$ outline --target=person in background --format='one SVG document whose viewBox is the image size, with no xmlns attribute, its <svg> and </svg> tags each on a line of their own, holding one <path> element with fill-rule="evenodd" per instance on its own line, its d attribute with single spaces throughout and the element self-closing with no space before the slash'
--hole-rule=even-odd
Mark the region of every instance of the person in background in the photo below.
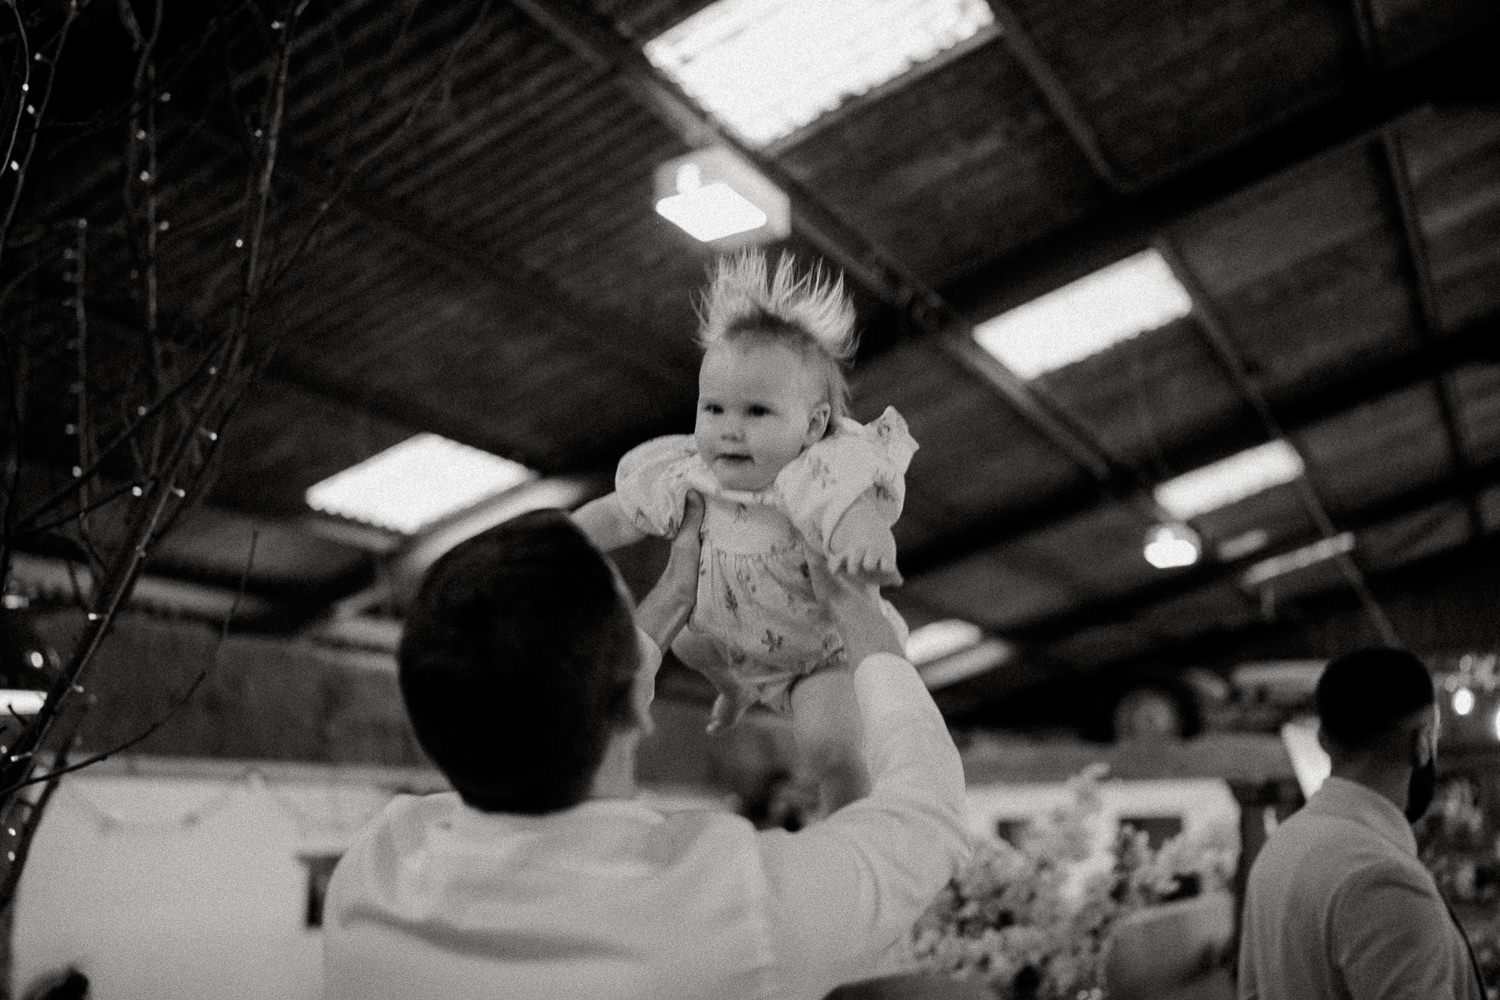
<svg viewBox="0 0 1500 1000">
<path fill-rule="evenodd" d="M 526 514 L 461 543 L 432 566 L 411 609 L 399 653 L 400 686 L 416 736 L 455 791 L 396 800 L 355 839 L 332 875 L 324 914 L 326 1000 L 398 998 L 717 998 L 822 998 L 839 983 L 869 977 L 968 854 L 960 760 L 936 706 L 903 652 L 873 590 L 830 572 L 823 559 L 810 559 L 811 573 L 847 647 L 871 788 L 867 796 L 797 832 L 759 830 L 729 811 L 661 812 L 634 799 L 636 744 L 650 729 L 650 702 L 661 653 L 688 618 L 696 593 L 702 499 L 693 493 L 662 579 L 636 609 L 607 561 L 561 511 Z"/>
<path fill-rule="evenodd" d="M 73 966 L 69 966 L 59 971 L 40 977 L 28 988 L 24 995 L 24 1000 L 88 1000 L 90 988 L 90 980 L 84 972 Z"/>
<path fill-rule="evenodd" d="M 1331 775 L 1301 810 L 1276 829 L 1252 866 L 1244 900 L 1238 986 L 1239 1000 L 1485 1000 L 1485 989 L 1468 942 L 1419 857 L 1411 824 L 1426 812 L 1435 790 L 1438 723 L 1431 677 L 1422 662 L 1404 650 L 1372 647 L 1331 660 L 1319 679 L 1316 694 L 1321 743 L 1333 763 Z"/>
</svg>

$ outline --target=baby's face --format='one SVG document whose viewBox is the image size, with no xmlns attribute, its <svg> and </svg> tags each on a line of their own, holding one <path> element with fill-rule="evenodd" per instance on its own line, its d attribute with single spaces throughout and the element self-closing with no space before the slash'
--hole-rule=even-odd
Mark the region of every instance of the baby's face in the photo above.
<svg viewBox="0 0 1500 1000">
<path fill-rule="evenodd" d="M 821 437 L 829 419 L 829 405 L 820 399 L 814 378 L 795 349 L 780 345 L 740 341 L 715 343 L 706 353 L 700 369 L 698 409 L 694 433 L 699 453 L 721 485 L 730 490 L 758 491 L 770 487 L 783 467 Z"/>
</svg>

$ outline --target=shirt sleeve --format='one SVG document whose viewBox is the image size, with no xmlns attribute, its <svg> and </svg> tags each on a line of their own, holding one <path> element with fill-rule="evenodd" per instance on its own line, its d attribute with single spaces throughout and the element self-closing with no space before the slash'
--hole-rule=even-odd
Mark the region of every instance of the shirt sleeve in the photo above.
<svg viewBox="0 0 1500 1000">
<path fill-rule="evenodd" d="M 770 894 L 770 931 L 779 969 L 811 994 L 876 974 L 890 947 L 900 941 L 969 854 L 962 766 L 943 719 L 911 664 L 891 654 L 876 654 L 855 668 L 855 685 L 865 737 L 864 752 L 872 787 L 870 794 L 801 832 L 766 831 L 758 836 Z"/>
<path fill-rule="evenodd" d="M 836 433 L 817 442 L 780 472 L 776 484 L 791 520 L 806 539 L 826 553 L 834 529 L 845 512 L 856 502 L 871 504 L 887 530 L 899 518 L 904 502 L 904 475 L 917 446 L 899 412 L 888 406 L 881 416 L 866 426 L 844 420 Z"/>
<path fill-rule="evenodd" d="M 1350 995 L 1366 1000 L 1463 1000 L 1479 994 L 1467 988 L 1471 976 L 1466 965 L 1459 962 L 1455 948 L 1461 948 L 1448 913 L 1434 887 L 1423 884 L 1417 874 L 1397 865 L 1378 865 L 1363 871 L 1345 886 L 1334 902 L 1332 939 L 1337 965 L 1343 972 Z"/>
<path fill-rule="evenodd" d="M 691 435 L 672 435 L 647 441 L 633 449 L 621 459 L 616 473 L 615 492 L 625 514 L 639 529 L 651 535 L 673 537 L 683 513 L 686 494 L 689 487 L 689 470 L 697 458 L 697 451 Z"/>
</svg>

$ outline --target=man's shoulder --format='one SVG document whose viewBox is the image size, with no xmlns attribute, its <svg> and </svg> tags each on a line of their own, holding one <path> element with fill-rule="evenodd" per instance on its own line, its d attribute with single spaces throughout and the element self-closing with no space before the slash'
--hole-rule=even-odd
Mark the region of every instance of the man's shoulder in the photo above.
<svg viewBox="0 0 1500 1000">
<path fill-rule="evenodd" d="M 1340 882 L 1365 865 L 1379 861 L 1389 854 L 1389 847 L 1372 831 L 1351 818 L 1302 810 L 1283 822 L 1272 834 L 1258 855 L 1253 866 L 1255 877 L 1286 880 L 1288 889 L 1308 891 Z"/>
<path fill-rule="evenodd" d="M 1375 884 L 1398 882 L 1421 886 L 1423 870 L 1417 858 L 1408 856 L 1378 832 L 1355 819 L 1341 815 L 1302 811 L 1290 818 L 1273 833 L 1254 863 L 1252 877 L 1258 881 L 1281 882 L 1285 892 L 1300 896 L 1345 896 Z"/>
</svg>

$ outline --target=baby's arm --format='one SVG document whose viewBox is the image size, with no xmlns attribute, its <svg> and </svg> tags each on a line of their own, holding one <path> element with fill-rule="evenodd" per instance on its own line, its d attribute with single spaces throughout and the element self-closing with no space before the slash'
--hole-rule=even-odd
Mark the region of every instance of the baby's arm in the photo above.
<svg viewBox="0 0 1500 1000">
<path fill-rule="evenodd" d="M 843 575 L 883 585 L 898 585 L 903 581 L 896 567 L 896 546 L 891 527 L 880 513 L 871 490 L 857 498 L 839 519 L 829 539 L 830 568 Z"/>
<path fill-rule="evenodd" d="M 639 527 L 628 514 L 615 492 L 588 502 L 572 515 L 574 521 L 594 545 L 602 551 L 611 551 L 641 540 L 647 533 Z"/>
</svg>

